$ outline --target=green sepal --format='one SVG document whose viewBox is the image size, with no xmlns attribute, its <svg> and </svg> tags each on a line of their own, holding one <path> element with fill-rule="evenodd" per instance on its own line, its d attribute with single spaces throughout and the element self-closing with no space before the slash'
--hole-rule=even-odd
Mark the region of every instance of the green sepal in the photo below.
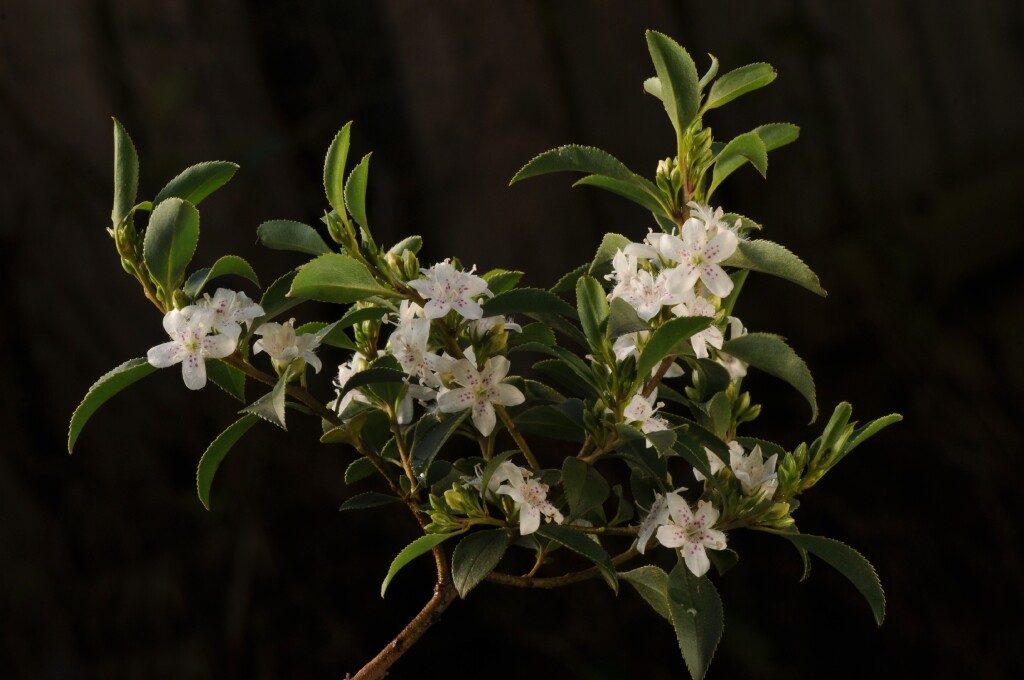
<svg viewBox="0 0 1024 680">
<path fill-rule="evenodd" d="M 568 549 L 591 561 L 596 565 L 604 580 L 614 592 L 618 593 L 618 576 L 610 557 L 603 547 L 589 537 L 568 527 L 557 524 L 542 524 L 536 533 L 540 536 Z"/>
<path fill-rule="evenodd" d="M 706 576 L 696 577 L 680 559 L 668 577 L 668 605 L 671 619 L 682 655 L 693 680 L 701 680 L 707 671 L 724 629 L 724 620 L 721 600 L 713 584 Z"/>
<path fill-rule="evenodd" d="M 100 406 L 125 388 L 159 369 L 149 364 L 147 358 L 136 358 L 123 363 L 102 376 L 90 387 L 85 396 L 73 413 L 70 421 L 68 437 L 68 453 L 72 453 L 75 444 L 84 426 Z"/>
<path fill-rule="evenodd" d="M 169 198 L 155 207 L 150 218 L 144 237 L 144 255 L 145 263 L 154 282 L 164 292 L 166 304 L 170 304 L 170 296 L 184 278 L 185 270 L 194 255 L 199 236 L 199 213 L 193 205 L 179 198 Z"/>
<path fill-rule="evenodd" d="M 457 545 L 452 556 L 452 579 L 459 595 L 462 599 L 489 574 L 493 571 L 504 555 L 509 544 L 509 535 L 505 529 L 488 529 L 467 535 Z"/>
<path fill-rule="evenodd" d="M 324 176 L 324 186 L 327 199 L 336 214 L 345 215 L 344 185 L 345 169 L 350 142 L 350 133 L 352 122 L 350 121 L 344 125 L 334 138 L 325 157 Z"/>
<path fill-rule="evenodd" d="M 384 579 L 381 586 L 381 597 L 383 598 L 389 584 L 398 571 L 414 559 L 428 552 L 446 540 L 464 532 L 459 531 L 446 534 L 427 534 L 418 538 L 408 545 L 394 558 Z"/>
<path fill-rule="evenodd" d="M 812 423 L 817 419 L 818 411 L 814 381 L 806 364 L 785 342 L 780 336 L 764 333 L 752 333 L 727 341 L 723 344 L 722 351 L 790 384 L 806 399 L 812 410 Z"/>
<path fill-rule="evenodd" d="M 113 174 L 114 192 L 111 216 L 112 225 L 116 228 L 127 217 L 131 214 L 137 198 L 139 174 L 139 162 L 136 149 L 130 136 L 124 127 L 116 118 L 112 118 L 113 122 L 114 156 L 114 170 Z"/>
<path fill-rule="evenodd" d="M 703 106 L 704 111 L 718 108 L 742 95 L 766 86 L 775 80 L 777 73 L 771 65 L 766 63 L 754 63 L 735 69 L 724 74 L 713 83 Z"/>
<path fill-rule="evenodd" d="M 237 275 L 259 286 L 259 281 L 257 275 L 249 263 L 240 257 L 233 255 L 226 255 L 218 259 L 212 266 L 197 270 L 188 278 L 183 287 L 183 291 L 189 298 L 194 299 L 200 295 L 208 282 L 222 276 L 231 275 Z"/>
<path fill-rule="evenodd" d="M 205 509 L 210 510 L 210 493 L 214 477 L 221 463 L 231 449 L 237 442 L 258 420 L 257 416 L 253 414 L 247 414 L 228 427 L 212 442 L 202 455 L 197 468 L 197 487 L 198 497 Z"/>
<path fill-rule="evenodd" d="M 272 220 L 261 223 L 257 228 L 257 238 L 262 245 L 270 249 L 297 252 L 317 256 L 333 252 L 331 248 L 314 228 L 303 223 L 291 220 Z"/>
<path fill-rule="evenodd" d="M 182 199 L 196 206 L 204 199 L 231 180 L 239 168 L 237 164 L 225 161 L 209 161 L 190 166 L 171 180 L 162 188 L 153 201 L 154 205 L 158 205 L 164 200 L 174 197 Z"/>
<path fill-rule="evenodd" d="M 400 297 L 393 289 L 382 287 L 363 264 L 348 255 L 330 253 L 318 257 L 300 268 L 295 277 L 288 295 L 292 297 L 317 300 L 322 302 L 351 303 L 363 300 L 373 296 L 388 297 Z"/>
</svg>

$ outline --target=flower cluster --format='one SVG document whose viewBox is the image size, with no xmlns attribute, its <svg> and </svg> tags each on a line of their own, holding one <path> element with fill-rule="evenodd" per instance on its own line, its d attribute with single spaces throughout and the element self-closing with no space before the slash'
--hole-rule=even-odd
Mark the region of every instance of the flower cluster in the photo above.
<svg viewBox="0 0 1024 680">
<path fill-rule="evenodd" d="M 778 486 L 778 478 L 776 470 L 777 453 L 764 460 L 760 445 L 755 445 L 748 455 L 740 443 L 735 440 L 728 442 L 730 458 L 728 467 L 739 482 L 745 496 L 772 499 Z M 705 448 L 712 475 L 716 474 L 727 465 L 710 449 Z M 705 476 L 695 468 L 694 475 L 699 481 L 705 480 Z"/>
<path fill-rule="evenodd" d="M 658 542 L 665 547 L 680 549 L 687 566 L 695 576 L 703 576 L 710 567 L 710 561 L 706 553 L 706 549 L 721 550 L 726 549 L 726 535 L 721 531 L 713 528 L 718 520 L 720 513 L 710 502 L 700 500 L 695 513 L 679 492 L 684 488 L 663 495 L 658 493 L 650 510 L 641 524 L 636 547 L 643 554 L 652 535 L 656 535 Z"/>
<path fill-rule="evenodd" d="M 534 533 L 539 528 L 542 515 L 547 522 L 563 523 L 564 517 L 557 507 L 547 499 L 549 486 L 533 478 L 533 474 L 530 470 L 517 466 L 510 462 L 506 461 L 499 464 L 491 477 L 486 490 L 482 489 L 482 481 L 478 473 L 476 478 L 466 480 L 467 484 L 476 489 L 485 500 L 502 495 L 509 497 L 513 502 L 513 514 L 518 514 L 520 534 L 524 536 Z"/>
</svg>

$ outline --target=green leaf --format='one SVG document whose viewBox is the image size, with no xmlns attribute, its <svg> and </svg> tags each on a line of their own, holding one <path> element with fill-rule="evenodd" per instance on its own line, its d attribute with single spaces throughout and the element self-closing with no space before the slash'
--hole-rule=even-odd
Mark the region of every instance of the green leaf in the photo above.
<svg viewBox="0 0 1024 680">
<path fill-rule="evenodd" d="M 596 174 L 592 174 L 584 177 L 573 184 L 573 188 L 580 186 L 591 186 L 600 188 L 625 198 L 655 213 L 668 213 L 667 209 L 658 196 L 654 194 L 643 184 L 635 181 L 628 181 Z"/>
<path fill-rule="evenodd" d="M 695 577 L 681 560 L 668 576 L 668 603 L 671 619 L 680 649 L 692 678 L 696 680 L 703 678 L 710 664 L 724 629 L 724 620 L 721 600 L 712 582 L 706 576 Z"/>
<path fill-rule="evenodd" d="M 902 415 L 893 413 L 871 421 L 863 426 L 854 430 L 841 452 L 840 459 L 848 454 L 859 445 L 872 436 L 888 426 L 903 420 Z"/>
<path fill-rule="evenodd" d="M 766 176 L 768 159 L 766 147 L 760 136 L 753 132 L 748 132 L 737 136 L 727 143 L 715 159 L 714 169 L 712 175 L 712 180 L 706 194 L 709 199 L 715 190 L 730 174 L 749 161 L 760 173 L 762 177 Z"/>
<path fill-rule="evenodd" d="M 363 264 L 346 255 L 333 253 L 320 256 L 300 268 L 287 295 L 293 297 L 318 300 L 323 302 L 346 303 L 361 301 L 373 296 L 390 297 L 400 297 L 394 290 L 381 286 Z"/>
<path fill-rule="evenodd" d="M 562 480 L 565 496 L 570 508 L 570 512 L 567 521 L 582 518 L 593 509 L 601 509 L 610 492 L 610 488 L 606 480 L 590 465 L 574 457 L 569 456 L 565 460 L 562 467 Z"/>
<path fill-rule="evenodd" d="M 662 617 L 671 622 L 671 616 L 668 603 L 668 575 L 661 568 L 651 565 L 645 565 L 627 572 L 619 572 L 619 578 L 632 585 L 645 601 Z"/>
<path fill-rule="evenodd" d="M 522 271 L 513 271 L 502 269 L 494 269 L 482 275 L 482 278 L 487 282 L 489 290 L 496 295 L 514 289 L 524 274 Z"/>
<path fill-rule="evenodd" d="M 746 270 L 740 270 L 730 274 L 730 278 L 733 283 L 733 287 L 728 296 L 722 300 L 720 310 L 726 318 L 732 316 L 736 303 L 750 271 Z"/>
<path fill-rule="evenodd" d="M 285 407 L 287 382 L 291 375 L 290 369 L 286 369 L 271 391 L 240 411 L 240 413 L 247 413 L 255 415 L 287 431 L 285 419 Z"/>
<path fill-rule="evenodd" d="M 688 339 L 707 328 L 712 320 L 707 317 L 699 317 L 695 316 L 671 319 L 651 333 L 651 335 L 643 349 L 637 364 L 637 375 L 646 376 L 666 357 L 682 354 L 693 350 Z"/>
<path fill-rule="evenodd" d="M 661 83 L 659 78 L 655 76 L 646 79 L 643 84 L 643 88 L 645 92 L 657 98 L 662 101 L 664 101 L 663 93 Z"/>
<path fill-rule="evenodd" d="M 240 257 L 233 255 L 226 255 L 218 259 L 213 266 L 196 270 L 188 279 L 183 287 L 183 292 L 189 297 L 194 299 L 200 295 L 208 282 L 220 277 L 228 275 L 236 275 L 246 279 L 258 286 L 260 281 L 249 263 Z"/>
<path fill-rule="evenodd" d="M 759 136 L 764 144 L 767 150 L 771 151 L 783 146 L 790 144 L 798 139 L 800 128 L 790 123 L 773 123 L 760 126 L 752 131 Z"/>
<path fill-rule="evenodd" d="M 509 333 L 508 345 L 510 352 L 515 351 L 524 345 L 533 343 L 548 346 L 552 346 L 556 344 L 556 338 L 551 328 L 547 325 L 540 322 L 535 322 L 522 327 L 522 332 L 518 333 L 514 332 Z"/>
<path fill-rule="evenodd" d="M 711 426 L 710 428 L 716 436 L 724 440 L 732 421 L 732 404 L 725 392 L 717 392 L 708 404 L 708 414 Z"/>
<path fill-rule="evenodd" d="M 816 420 L 818 413 L 814 381 L 805 363 L 785 342 L 780 336 L 764 333 L 751 333 L 728 341 L 723 344 L 722 351 L 790 384 L 808 401 L 812 411 L 811 423 Z"/>
<path fill-rule="evenodd" d="M 341 321 L 331 324 L 324 322 L 308 322 L 294 329 L 297 335 L 306 334 L 320 335 L 320 344 L 353 351 L 359 349 L 344 331 L 339 328 Z"/>
<path fill-rule="evenodd" d="M 246 377 L 243 372 L 219 360 L 206 361 L 206 369 L 208 378 L 221 389 L 233 397 L 244 403 L 245 399 L 245 385 Z"/>
<path fill-rule="evenodd" d="M 148 363 L 147 358 L 136 358 L 123 363 L 102 376 L 91 386 L 71 417 L 68 438 L 68 453 L 72 453 L 75 444 L 84 426 L 99 407 L 122 390 L 135 382 L 157 370 L 154 366 Z"/>
<path fill-rule="evenodd" d="M 374 508 L 397 503 L 402 503 L 401 499 L 395 496 L 378 492 L 370 492 L 357 494 L 348 499 L 339 507 L 339 511 L 344 511 L 366 509 Z"/>
<path fill-rule="evenodd" d="M 170 295 L 183 279 L 186 267 L 191 260 L 197 246 L 199 235 L 199 213 L 193 205 L 179 198 L 169 198 L 154 208 L 144 238 L 144 255 L 145 263 L 154 281 L 165 293 L 168 299 Z"/>
<path fill-rule="evenodd" d="M 677 43 L 663 34 L 653 31 L 647 31 L 646 37 L 649 50 L 659 81 L 662 100 L 675 129 L 680 136 L 692 123 L 698 111 L 699 99 L 699 80 L 695 65 L 689 54 Z"/>
<path fill-rule="evenodd" d="M 261 324 L 275 318 L 279 315 L 303 302 L 301 298 L 291 298 L 287 296 L 296 275 L 297 271 L 290 271 L 275 280 L 264 292 L 259 305 L 264 309 L 264 316 L 256 320 L 252 327 L 253 330 Z"/>
<path fill-rule="evenodd" d="M 346 469 L 344 476 L 345 483 L 350 485 L 369 477 L 375 473 L 376 469 L 372 462 L 366 458 L 361 457 L 354 460 Z"/>
<path fill-rule="evenodd" d="M 796 546 L 816 555 L 840 572 L 854 585 L 867 601 L 872 611 L 877 625 L 881 626 L 884 620 L 886 603 L 884 592 L 877 574 L 871 563 L 858 552 L 849 546 L 839 541 L 824 537 L 797 533 L 777 532 Z"/>
<path fill-rule="evenodd" d="M 412 468 L 417 474 L 427 470 L 437 454 L 454 433 L 469 414 L 469 410 L 465 410 L 460 413 L 449 415 L 440 420 L 425 416 L 421 418 L 414 429 L 412 446 L 410 453 Z"/>
<path fill-rule="evenodd" d="M 347 122 L 336 135 L 329 148 L 325 159 L 324 174 L 324 184 L 326 196 L 330 205 L 337 214 L 344 214 L 344 183 L 345 169 L 350 141 L 350 133 L 352 122 Z"/>
<path fill-rule="evenodd" d="M 601 285 L 592 276 L 584 276 L 579 279 L 576 289 L 577 299 L 577 309 L 582 329 L 590 347 L 595 356 L 607 358 L 608 354 L 604 330 L 606 326 L 609 312 L 609 308 L 605 292 Z"/>
<path fill-rule="evenodd" d="M 583 443 L 585 433 L 582 420 L 583 402 L 578 399 L 572 398 L 563 400 L 556 404 L 542 404 L 529 408 L 515 417 L 515 421 L 520 430 L 546 438 Z"/>
<path fill-rule="evenodd" d="M 197 490 L 200 501 L 206 509 L 210 511 L 210 493 L 214 477 L 221 463 L 233 446 L 258 420 L 257 415 L 249 414 L 244 416 L 230 426 L 217 437 L 209 446 L 203 454 L 199 462 L 197 472 Z"/>
<path fill-rule="evenodd" d="M 260 243 L 269 249 L 299 252 L 316 256 L 332 252 L 330 247 L 313 227 L 296 221 L 288 220 L 270 220 L 262 223 L 257 229 L 257 236 Z"/>
<path fill-rule="evenodd" d="M 827 295 L 817 276 L 801 259 L 781 245 L 762 239 L 739 242 L 737 250 L 721 264 L 769 274 L 797 284 L 823 297 Z"/>
<path fill-rule="evenodd" d="M 136 203 L 139 174 L 139 162 L 137 152 L 130 136 L 123 126 L 116 118 L 112 118 L 113 122 L 114 154 L 114 169 L 113 176 L 114 188 L 113 205 L 111 215 L 112 225 L 116 227 L 130 214 Z"/>
<path fill-rule="evenodd" d="M 224 161 L 211 161 L 201 163 L 188 167 L 164 186 L 153 201 L 154 205 L 158 205 L 164 200 L 174 197 L 182 199 L 194 205 L 198 205 L 201 201 L 228 182 L 238 170 L 239 166 L 235 163 Z"/>
<path fill-rule="evenodd" d="M 528 162 L 511 180 L 510 184 L 532 177 L 556 172 L 571 171 L 603 176 L 629 183 L 647 184 L 653 187 L 650 182 L 639 177 L 620 161 L 606 151 L 593 147 L 577 145 L 566 145 L 543 153 Z"/>
<path fill-rule="evenodd" d="M 651 325 L 639 318 L 634 308 L 621 298 L 614 298 L 609 305 L 609 313 L 606 334 L 607 338 L 613 340 L 623 335 L 636 332 L 651 330 Z"/>
<path fill-rule="evenodd" d="M 586 263 L 561 277 L 548 291 L 554 294 L 571 292 L 575 290 L 576 283 L 580 276 L 581 276 L 589 270 L 590 264 Z"/>
<path fill-rule="evenodd" d="M 493 529 L 472 533 L 463 538 L 455 548 L 452 558 L 452 578 L 460 597 L 464 599 L 469 592 L 494 570 L 507 550 L 509 539 L 508 533 L 502 529 Z"/>
<path fill-rule="evenodd" d="M 714 82 L 703 107 L 705 111 L 720 107 L 742 95 L 769 85 L 776 78 L 777 74 L 773 67 L 766 63 L 754 63 L 735 69 L 723 75 Z"/>
<path fill-rule="evenodd" d="M 729 548 L 721 550 L 708 550 L 707 553 L 709 560 L 720 576 L 723 576 L 737 564 L 739 560 L 739 554 L 735 551 Z"/>
<path fill-rule="evenodd" d="M 390 248 L 388 253 L 400 256 L 407 251 L 417 254 L 420 252 L 423 242 L 422 237 L 417 235 L 412 235 L 403 239 Z"/>
<path fill-rule="evenodd" d="M 339 402 L 346 394 L 352 390 L 360 387 L 382 383 L 401 383 L 405 382 L 407 378 L 407 374 L 401 371 L 385 367 L 370 367 L 353 375 L 338 392 L 337 398 Z"/>
<path fill-rule="evenodd" d="M 368 222 L 366 214 L 366 198 L 368 179 L 369 164 L 372 152 L 366 154 L 352 171 L 345 184 L 344 190 L 345 204 L 350 214 L 361 227 L 368 228 Z"/>
<path fill-rule="evenodd" d="M 389 584 L 398 571 L 414 559 L 430 551 L 445 540 L 463 532 L 456 532 L 447 534 L 429 534 L 419 537 L 399 552 L 392 562 L 385 578 L 381 586 L 381 597 L 383 598 Z"/>
<path fill-rule="evenodd" d="M 593 259 L 590 264 L 587 274 L 594 276 L 600 275 L 600 271 L 604 265 L 611 262 L 619 250 L 624 248 L 631 243 L 630 239 L 622 235 L 614 233 L 605 234 Z"/>
<path fill-rule="evenodd" d="M 542 289 L 530 288 L 518 288 L 496 295 L 483 304 L 483 314 L 486 316 L 516 314 L 514 313 L 529 314 L 548 313 L 560 315 L 573 319 L 577 319 L 577 312 L 566 302 L 554 294 Z"/>
<path fill-rule="evenodd" d="M 488 492 L 491 478 L 501 464 L 513 456 L 517 451 L 507 451 L 492 457 L 484 467 L 481 473 L 481 488 L 483 496 L 489 496 Z"/>
<path fill-rule="evenodd" d="M 614 592 L 618 593 L 618 577 L 610 557 L 601 545 L 587 536 L 568 527 L 556 524 L 543 524 L 535 533 L 582 556 L 595 564 L 606 582 Z"/>
<path fill-rule="evenodd" d="M 719 68 L 719 62 L 715 56 L 709 53 L 708 55 L 711 60 L 708 71 L 702 76 L 698 84 L 699 89 L 703 91 L 706 86 L 714 79 L 718 72 Z"/>
</svg>

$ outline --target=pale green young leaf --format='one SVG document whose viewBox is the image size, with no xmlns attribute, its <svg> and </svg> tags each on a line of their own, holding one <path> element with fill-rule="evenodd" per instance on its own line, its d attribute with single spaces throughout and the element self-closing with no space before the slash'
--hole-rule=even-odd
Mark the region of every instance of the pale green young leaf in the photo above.
<svg viewBox="0 0 1024 680">
<path fill-rule="evenodd" d="M 139 175 L 139 161 L 135 146 L 130 136 L 124 127 L 116 118 L 112 118 L 113 122 L 114 156 L 114 169 L 113 174 L 114 188 L 113 205 L 111 215 L 112 225 L 116 228 L 131 212 L 136 203 Z"/>
<path fill-rule="evenodd" d="M 262 223 L 257 229 L 257 236 L 260 243 L 268 248 L 276 250 L 292 251 L 316 256 L 332 252 L 331 248 L 314 228 L 300 222 L 289 220 L 270 220 Z"/>
<path fill-rule="evenodd" d="M 722 635 L 724 624 L 722 602 L 712 582 L 706 576 L 696 577 L 680 560 L 668 576 L 668 605 L 671 619 L 682 655 L 693 680 L 701 680 L 706 673 Z"/>
<path fill-rule="evenodd" d="M 505 529 L 491 529 L 476 532 L 465 536 L 457 545 L 452 556 L 452 578 L 459 596 L 464 599 L 470 590 L 477 586 L 498 564 L 505 553 L 509 544 L 509 536 Z"/>
<path fill-rule="evenodd" d="M 632 585 L 645 601 L 662 617 L 671 622 L 671 616 L 668 603 L 668 575 L 659 567 L 652 565 L 645 565 L 627 572 L 619 572 L 619 578 Z"/>
<path fill-rule="evenodd" d="M 777 534 L 787 539 L 799 548 L 806 550 L 825 561 L 845 576 L 863 596 L 871 608 L 877 625 L 881 626 L 884 620 L 886 603 L 885 595 L 876 571 L 870 562 L 856 550 L 841 542 L 830 538 L 799 533 L 779 532 Z"/>
<path fill-rule="evenodd" d="M 773 67 L 766 63 L 755 63 L 738 68 L 724 74 L 713 83 L 703 108 L 709 110 L 717 108 L 733 100 L 742 95 L 766 86 L 776 79 L 777 74 Z"/>
<path fill-rule="evenodd" d="M 183 292 L 189 297 L 195 299 L 202 293 L 208 282 L 223 276 L 234 275 L 244 278 L 258 286 L 259 282 L 257 275 L 249 263 L 240 257 L 233 255 L 226 255 L 218 259 L 213 266 L 197 270 L 190 275 L 183 287 Z"/>
<path fill-rule="evenodd" d="M 102 376 L 91 386 L 71 417 L 68 436 L 68 453 L 72 453 L 75 443 L 85 425 L 92 416 L 104 403 L 124 389 L 142 378 L 156 371 L 155 367 L 148 363 L 147 358 L 138 358 L 127 361 Z"/>
<path fill-rule="evenodd" d="M 205 509 L 210 510 L 210 493 L 214 477 L 221 463 L 228 453 L 237 442 L 258 420 L 257 415 L 247 414 L 231 425 L 212 442 L 203 454 L 199 462 L 197 470 L 197 489 L 199 498 Z"/>
<path fill-rule="evenodd" d="M 648 30 L 646 35 L 649 50 L 661 87 L 661 96 L 677 134 L 681 135 L 692 123 L 697 113 L 699 104 L 699 80 L 695 65 L 689 54 L 676 42 L 663 34 Z"/>
<path fill-rule="evenodd" d="M 182 199 L 194 205 L 198 205 L 201 201 L 228 182 L 238 170 L 239 166 L 235 163 L 224 161 L 210 161 L 194 165 L 187 168 L 171 180 L 162 188 L 153 201 L 154 205 L 158 205 L 168 198 L 174 197 Z"/>
<path fill-rule="evenodd" d="M 718 72 L 719 68 L 719 62 L 715 56 L 709 53 L 708 55 L 711 61 L 708 71 L 702 76 L 698 84 L 699 90 L 703 91 L 710 82 L 714 79 Z"/>
<path fill-rule="evenodd" d="M 354 219 L 361 227 L 369 228 L 366 212 L 366 199 L 368 180 L 369 165 L 372 152 L 366 154 L 352 171 L 345 184 L 344 191 L 345 205 Z"/>
<path fill-rule="evenodd" d="M 717 187 L 731 174 L 745 163 L 750 162 L 758 170 L 762 177 L 766 176 L 768 159 L 766 146 L 760 137 L 754 132 L 749 132 L 741 134 L 729 141 L 716 157 L 713 170 L 711 183 L 707 191 L 707 198 L 711 196 Z"/>
<path fill-rule="evenodd" d="M 186 269 L 195 251 L 199 236 L 199 213 L 193 205 L 179 198 L 169 198 L 155 207 L 146 230 L 144 240 L 144 259 L 151 276 L 156 284 L 169 296 L 182 280 Z"/>
<path fill-rule="evenodd" d="M 637 374 L 641 376 L 647 375 L 666 357 L 692 352 L 689 340 L 692 336 L 706 329 L 713 320 L 707 317 L 693 317 L 682 317 L 669 320 L 652 333 L 642 351 L 637 364 Z"/>
<path fill-rule="evenodd" d="M 663 92 L 660 80 L 657 76 L 654 76 L 646 79 L 643 84 L 643 88 L 645 92 L 663 101 Z"/>
<path fill-rule="evenodd" d="M 570 550 L 593 562 L 597 567 L 605 581 L 614 592 L 618 593 L 618 576 L 610 557 L 602 547 L 588 536 L 578 532 L 566 526 L 555 524 L 542 524 L 536 533 L 542 537 Z"/>
<path fill-rule="evenodd" d="M 399 297 L 398 293 L 391 289 L 381 286 L 363 264 L 347 255 L 333 253 L 320 256 L 300 268 L 287 295 L 296 298 L 312 299 L 324 302 L 349 303 L 360 301 L 372 296 L 389 297 Z"/>
<path fill-rule="evenodd" d="M 381 585 L 381 597 L 383 598 L 387 588 L 394 576 L 405 566 L 414 559 L 430 551 L 444 541 L 463 532 L 444 534 L 429 534 L 419 537 L 399 552 L 392 562 L 386 576 Z"/>
<path fill-rule="evenodd" d="M 812 410 L 811 423 L 816 420 L 818 413 L 814 381 L 806 364 L 785 342 L 780 336 L 764 333 L 750 333 L 741 337 L 728 340 L 723 344 L 722 351 L 790 384 L 806 399 Z"/>
<path fill-rule="evenodd" d="M 324 174 L 324 184 L 326 196 L 335 213 L 344 215 L 344 181 L 347 158 L 350 142 L 350 133 L 352 122 L 347 122 L 337 134 L 330 145 L 325 159 Z"/>
<path fill-rule="evenodd" d="M 769 274 L 797 284 L 823 297 L 827 296 L 827 292 L 822 288 L 818 276 L 796 255 L 781 245 L 768 240 L 758 239 L 759 240 L 740 241 L 736 251 L 722 263 L 724 266 L 735 267 Z"/>
</svg>

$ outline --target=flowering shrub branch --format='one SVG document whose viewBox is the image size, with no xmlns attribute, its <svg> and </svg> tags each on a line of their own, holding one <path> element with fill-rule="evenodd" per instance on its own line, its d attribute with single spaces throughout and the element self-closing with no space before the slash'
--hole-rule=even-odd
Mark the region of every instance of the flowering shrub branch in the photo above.
<svg viewBox="0 0 1024 680">
<path fill-rule="evenodd" d="M 329 206 L 321 228 L 286 220 L 265 222 L 256 231 L 263 246 L 311 255 L 310 261 L 269 284 L 257 301 L 241 291 L 207 285 L 233 275 L 258 287 L 258 276 L 244 260 L 231 254 L 188 274 L 199 235 L 199 203 L 230 180 L 238 166 L 222 162 L 194 165 L 169 182 L 152 201 L 137 201 L 139 161 L 128 132 L 115 120 L 115 189 L 110 232 L 123 267 L 161 313 L 168 339 L 100 378 L 71 418 L 69 452 L 91 413 L 121 390 L 159 368 L 180 365 L 185 386 L 196 391 L 211 381 L 247 405 L 202 456 L 196 476 L 200 500 L 208 508 L 213 481 L 224 458 L 261 419 L 285 430 L 290 411 L 321 420 L 324 444 L 342 444 L 354 452 L 346 483 L 377 475 L 382 489 L 351 496 L 341 510 L 369 509 L 397 501 L 406 505 L 422 531 L 393 559 L 380 594 L 407 563 L 430 551 L 438 573 L 434 593 L 419 615 L 354 678 L 379 678 L 459 598 L 464 598 L 482 581 L 523 588 L 555 588 L 600 576 L 616 593 L 624 580 L 674 628 L 692 677 L 703 677 L 723 630 L 722 607 L 709 573 L 724 574 L 739 557 L 729 546 L 729 532 L 747 528 L 777 534 L 793 544 L 804 561 L 813 553 L 847 576 L 867 600 L 879 625 L 884 615 L 884 593 L 871 565 L 856 551 L 835 540 L 798 533 L 793 515 L 803 494 L 862 442 L 901 417 L 893 414 L 856 427 L 849 404 L 839 404 L 819 437 L 791 448 L 738 433 L 762 412 L 742 383 L 749 370 L 761 370 L 794 386 L 817 416 L 815 385 L 805 362 L 777 335 L 748 331 L 734 313 L 750 271 L 777 276 L 824 296 L 816 274 L 786 248 L 756 236 L 762 225 L 711 202 L 720 183 L 748 163 L 764 176 L 768 152 L 797 140 L 797 126 L 776 122 L 719 143 L 703 120 L 709 112 L 775 80 L 769 64 L 751 64 L 718 76 L 717 60 L 701 78 L 686 51 L 664 35 L 649 31 L 646 37 L 656 73 L 643 88 L 662 103 L 675 130 L 674 155 L 659 162 L 653 181 L 638 175 L 603 150 L 569 145 L 543 153 L 527 163 L 511 182 L 553 172 L 583 172 L 578 183 L 612 192 L 644 208 L 652 219 L 646 235 L 606 234 L 595 256 L 546 290 L 518 286 L 523 272 L 497 269 L 479 274 L 453 257 L 424 267 L 418 258 L 423 239 L 413 235 L 386 249 L 373 241 L 366 201 L 370 154 L 347 173 L 351 123 L 342 128 L 327 150 L 323 181 Z M 347 306 L 332 323 L 298 323 L 289 313 L 311 300 Z M 334 349 L 347 353 L 334 370 L 334 395 L 308 390 L 307 371 L 319 372 Z M 594 566 L 562 574 L 543 573 L 552 552 L 572 552 Z M 500 571 L 507 551 L 532 552 L 534 566 L 522 577 Z M 651 563 L 620 571 L 628 562 L 673 553 L 677 564 L 669 573 Z M 605 476 L 614 468 L 629 476 L 628 489 L 610 485 Z M 557 459 L 554 442 L 569 442 L 577 452 Z M 249 381 L 263 393 L 250 403 L 245 395 Z"/>
</svg>

